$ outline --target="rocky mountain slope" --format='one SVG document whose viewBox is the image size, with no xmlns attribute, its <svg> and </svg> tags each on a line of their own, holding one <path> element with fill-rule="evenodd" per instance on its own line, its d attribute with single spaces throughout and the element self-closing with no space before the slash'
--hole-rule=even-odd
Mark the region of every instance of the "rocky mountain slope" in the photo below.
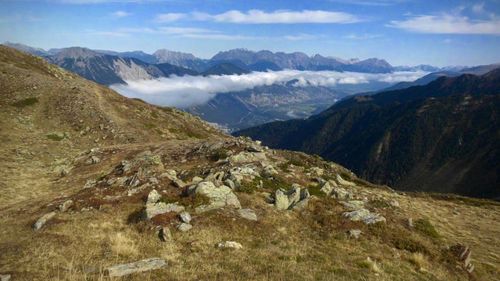
<svg viewBox="0 0 500 281">
<path fill-rule="evenodd" d="M 363 181 L 345 168 L 317 157 L 295 152 L 273 150 L 245 138 L 235 138 L 221 133 L 189 114 L 125 98 L 106 88 L 80 78 L 40 59 L 0 46 L 0 137 L 2 144 L 0 151 L 0 279 L 5 280 L 122 280 L 465 280 L 493 280 L 499 273 L 500 205 L 486 200 L 401 193 Z"/>
<path fill-rule="evenodd" d="M 388 184 L 402 190 L 448 192 L 479 197 L 500 198 L 499 180 L 498 176 L 500 159 L 499 148 L 500 141 L 498 115 L 500 107 L 500 69 L 481 76 L 465 75 L 453 78 L 442 77 L 427 85 L 411 87 L 406 89 L 385 92 L 370 96 L 359 96 L 339 102 L 327 110 L 306 120 L 297 120 L 267 124 L 239 132 L 235 134 L 250 136 L 272 147 L 296 150 L 317 154 L 345 165 L 363 177 L 374 182 Z"/>
</svg>

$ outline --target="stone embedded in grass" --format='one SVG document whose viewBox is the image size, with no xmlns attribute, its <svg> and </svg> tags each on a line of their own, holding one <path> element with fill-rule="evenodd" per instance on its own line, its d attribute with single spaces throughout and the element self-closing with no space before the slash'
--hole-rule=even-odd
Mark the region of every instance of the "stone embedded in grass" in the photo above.
<svg viewBox="0 0 500 281">
<path fill-rule="evenodd" d="M 166 266 L 165 260 L 158 258 L 152 258 L 126 264 L 122 264 L 116 265 L 106 268 L 106 273 L 111 277 L 118 277 L 128 275 L 135 273 L 153 270 L 162 268 L 162 267 Z"/>
<path fill-rule="evenodd" d="M 59 204 L 59 209 L 61 212 L 65 212 L 70 208 L 72 207 L 74 203 L 73 200 L 69 199 L 70 200 L 67 200 L 60 205 Z"/>
<path fill-rule="evenodd" d="M 161 241 L 165 242 L 169 242 L 173 240 L 172 235 L 170 229 L 166 226 L 165 226 L 161 228 L 160 227 L 158 235 Z"/>
<path fill-rule="evenodd" d="M 179 214 L 179 218 L 180 218 L 182 222 L 186 223 L 190 223 L 190 222 L 192 219 L 191 215 L 188 212 L 184 211 Z"/>
<path fill-rule="evenodd" d="M 344 186 L 355 186 L 355 183 L 346 180 L 341 177 L 340 174 L 337 174 L 336 179 L 339 184 L 339 185 Z"/>
<path fill-rule="evenodd" d="M 187 223 L 182 223 L 178 225 L 177 229 L 182 232 L 186 232 L 192 229 L 193 226 L 191 224 Z"/>
<path fill-rule="evenodd" d="M 242 249 L 243 247 L 240 243 L 233 241 L 222 241 L 217 244 L 217 247 L 220 249 Z"/>
<path fill-rule="evenodd" d="M 100 162 L 101 161 L 99 157 L 95 156 L 91 156 L 86 162 L 86 164 L 96 164 Z"/>
<path fill-rule="evenodd" d="M 238 212 L 239 216 L 245 219 L 253 221 L 257 221 L 258 219 L 256 213 L 251 209 L 239 209 Z"/>
<path fill-rule="evenodd" d="M 36 231 L 42 228 L 47 222 L 53 218 L 56 214 L 55 212 L 51 212 L 44 215 L 37 220 L 33 227 L 35 231 Z"/>
<path fill-rule="evenodd" d="M 88 179 L 90 180 L 87 180 L 83 188 L 86 189 L 95 187 L 97 185 L 97 181 L 93 179 Z"/>
<path fill-rule="evenodd" d="M 173 203 L 158 202 L 156 203 L 147 203 L 146 206 L 145 214 L 147 219 L 149 220 L 156 216 L 157 215 L 163 214 L 168 212 L 172 212 L 179 213 L 185 210 L 185 207 L 181 205 L 178 205 L 177 202 Z"/>
<path fill-rule="evenodd" d="M 148 194 L 147 201 L 147 203 L 156 203 L 161 199 L 161 195 L 154 189 Z"/>
<path fill-rule="evenodd" d="M 353 211 L 361 209 L 363 209 L 365 205 L 365 202 L 360 200 L 349 200 L 351 201 L 343 202 L 339 202 L 347 209 Z"/>
<path fill-rule="evenodd" d="M 241 208 L 241 205 L 237 197 L 229 187 L 223 185 L 216 187 L 212 182 L 208 181 L 199 182 L 194 189 L 195 196 L 199 195 L 207 197 L 209 201 L 209 205 L 203 205 L 196 207 L 195 212 L 200 213 L 211 210 L 222 208 L 226 206 L 237 208 Z"/>
<path fill-rule="evenodd" d="M 287 191 L 280 189 L 276 190 L 274 194 L 274 201 L 275 207 L 279 210 L 286 210 L 291 209 L 301 202 L 304 201 L 299 207 L 304 207 L 307 203 L 308 199 L 310 195 L 307 189 L 303 188 L 296 184 L 293 184 L 291 189 Z"/>
<path fill-rule="evenodd" d="M 348 212 L 343 213 L 343 216 L 351 220 L 352 221 L 362 221 L 366 224 L 373 224 L 381 222 L 386 222 L 386 219 L 382 216 L 376 213 L 373 213 L 368 210 L 363 208 L 364 209 L 359 209 L 354 211 Z"/>
<path fill-rule="evenodd" d="M 11 279 L 11 275 L 9 274 L 0 274 L 0 281 L 10 281 Z"/>
</svg>

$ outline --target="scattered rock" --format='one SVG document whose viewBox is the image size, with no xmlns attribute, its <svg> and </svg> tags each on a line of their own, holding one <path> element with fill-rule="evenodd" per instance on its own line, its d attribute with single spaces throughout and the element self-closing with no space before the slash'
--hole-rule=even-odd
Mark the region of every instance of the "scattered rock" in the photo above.
<svg viewBox="0 0 500 281">
<path fill-rule="evenodd" d="M 224 182 L 225 185 L 229 187 L 233 190 L 237 189 L 236 188 L 236 184 L 230 179 L 226 179 Z"/>
<path fill-rule="evenodd" d="M 66 212 L 69 208 L 73 206 L 74 202 L 70 199 L 68 200 L 67 200 L 60 205 L 59 206 L 59 210 L 62 212 Z"/>
<path fill-rule="evenodd" d="M 163 226 L 165 227 L 160 228 L 159 233 L 159 237 L 161 241 L 165 242 L 169 242 L 173 240 L 172 235 L 170 230 L 167 226 Z"/>
<path fill-rule="evenodd" d="M 399 202 L 396 200 L 394 199 L 389 201 L 389 205 L 395 208 L 399 208 L 400 206 Z"/>
<path fill-rule="evenodd" d="M 238 213 L 242 218 L 253 221 L 257 221 L 258 219 L 256 214 L 252 209 L 248 209 L 248 208 L 246 209 L 240 209 L 239 208 Z"/>
<path fill-rule="evenodd" d="M 186 232 L 190 230 L 191 228 L 192 230 L 192 225 L 188 223 L 182 223 L 178 225 L 177 229 L 182 232 Z"/>
<path fill-rule="evenodd" d="M 324 169 L 317 167 L 314 167 L 310 168 L 310 173 L 317 176 L 322 176 L 324 173 Z"/>
<path fill-rule="evenodd" d="M 249 152 L 243 151 L 235 155 L 230 156 L 229 158 L 229 162 L 232 163 L 237 164 L 255 162 L 262 162 L 267 160 L 265 153 L 261 152 Z"/>
<path fill-rule="evenodd" d="M 362 208 L 354 211 L 348 212 L 343 213 L 343 216 L 351 220 L 352 221 L 362 221 L 366 224 L 374 224 L 380 222 L 385 222 L 386 220 L 384 217 L 376 213 L 373 213 L 366 209 Z"/>
<path fill-rule="evenodd" d="M 111 277 L 118 277 L 140 272 L 148 271 L 158 269 L 166 266 L 165 260 L 158 258 L 149 258 L 151 259 L 146 259 L 132 263 L 115 265 L 107 268 L 106 270 L 107 274 Z"/>
<path fill-rule="evenodd" d="M 338 187 L 334 187 L 331 192 L 331 196 L 339 200 L 348 200 L 353 198 L 353 194 L 345 189 L 346 188 Z"/>
<path fill-rule="evenodd" d="M 342 186 L 355 186 L 355 183 L 346 180 L 341 177 L 340 174 L 337 174 L 336 178 L 338 183 Z"/>
<path fill-rule="evenodd" d="M 11 279 L 11 275 L 9 274 L 0 274 L 0 281 L 10 281 Z"/>
<path fill-rule="evenodd" d="M 180 188 L 184 188 L 186 185 L 187 184 L 183 181 L 177 178 L 173 178 L 172 181 L 172 183 L 175 187 Z"/>
<path fill-rule="evenodd" d="M 276 190 L 274 197 L 274 201 L 275 207 L 279 210 L 284 210 L 291 209 L 301 201 L 306 201 L 300 204 L 299 204 L 299 208 L 304 207 L 308 200 L 305 200 L 310 197 L 309 193 L 307 189 L 303 189 L 298 185 L 294 184 L 290 190 L 286 191 L 282 189 Z"/>
<path fill-rule="evenodd" d="M 97 185 L 97 181 L 93 179 L 88 179 L 90 180 L 87 180 L 83 188 L 86 189 L 95 187 Z"/>
<path fill-rule="evenodd" d="M 191 215 L 188 212 L 184 211 L 179 214 L 179 218 L 180 218 L 182 222 L 186 223 L 190 223 L 192 219 Z"/>
<path fill-rule="evenodd" d="M 220 249 L 242 249 L 243 247 L 240 243 L 233 241 L 222 241 L 217 244 L 217 247 Z"/>
<path fill-rule="evenodd" d="M 145 214 L 147 219 L 149 220 L 155 216 L 169 212 L 172 212 L 179 213 L 185 210 L 184 206 L 179 205 L 176 203 L 168 203 L 168 204 L 164 202 L 157 202 L 155 203 L 147 203 L 146 206 Z"/>
<path fill-rule="evenodd" d="M 474 271 L 474 266 L 471 262 L 471 256 L 472 252 L 470 248 L 468 246 L 460 244 L 456 244 L 456 245 L 450 247 L 450 249 L 460 262 L 462 267 L 466 271 L 470 274 Z"/>
<path fill-rule="evenodd" d="M 271 177 L 277 174 L 279 174 L 278 173 L 275 168 L 271 165 L 268 165 L 263 168 L 262 175 L 265 177 Z"/>
<path fill-rule="evenodd" d="M 194 184 L 201 182 L 203 179 L 203 178 L 196 176 L 192 178 L 191 183 Z"/>
<path fill-rule="evenodd" d="M 362 231 L 358 229 L 352 229 L 348 231 L 348 234 L 349 238 L 354 239 L 359 239 L 360 235 L 361 235 Z"/>
<path fill-rule="evenodd" d="M 35 231 L 36 231 L 42 228 L 47 222 L 53 218 L 56 214 L 55 212 L 51 212 L 44 215 L 37 220 L 33 227 Z"/>
<path fill-rule="evenodd" d="M 153 185 L 158 185 L 159 183 L 158 179 L 155 177 L 151 177 L 148 179 L 149 183 L 151 183 Z"/>
<path fill-rule="evenodd" d="M 161 199 L 161 195 L 154 189 L 148 194 L 147 201 L 147 203 L 156 203 Z"/>
<path fill-rule="evenodd" d="M 194 190 L 195 196 L 197 195 L 206 196 L 209 200 L 210 203 L 207 205 L 202 205 L 195 208 L 196 212 L 199 213 L 220 208 L 228 206 L 240 209 L 241 205 L 237 197 L 230 188 L 224 185 L 217 187 L 211 182 L 207 181 L 204 181 L 197 184 Z"/>
<path fill-rule="evenodd" d="M 96 156 L 91 156 L 86 162 L 86 164 L 96 164 L 100 162 L 101 161 L 100 158 L 99 158 Z"/>
<path fill-rule="evenodd" d="M 409 228 L 413 228 L 414 226 L 413 219 L 412 218 L 408 218 L 407 221 L 407 225 Z"/>
<path fill-rule="evenodd" d="M 345 208 L 352 211 L 356 210 L 363 209 L 365 205 L 365 202 L 360 200 L 349 200 L 351 201 L 344 202 L 340 202 Z"/>
</svg>

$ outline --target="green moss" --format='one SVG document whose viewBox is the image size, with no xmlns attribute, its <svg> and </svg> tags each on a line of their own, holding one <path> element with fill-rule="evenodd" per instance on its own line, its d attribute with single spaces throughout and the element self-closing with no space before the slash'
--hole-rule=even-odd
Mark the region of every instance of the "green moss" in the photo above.
<svg viewBox="0 0 500 281">
<path fill-rule="evenodd" d="M 436 229 L 435 228 L 428 219 L 419 219 L 414 222 L 414 226 L 416 230 L 425 235 L 431 238 L 439 238 L 440 236 Z"/>
<path fill-rule="evenodd" d="M 19 108 L 22 108 L 28 106 L 34 105 L 35 104 L 39 102 L 38 98 L 34 97 L 30 97 L 32 98 L 27 98 L 16 102 L 11 105 L 17 107 Z"/>
<path fill-rule="evenodd" d="M 281 188 L 287 190 L 290 188 L 290 183 L 288 182 L 283 178 L 279 176 L 274 176 L 271 178 L 258 178 L 262 180 L 263 184 L 263 188 L 268 190 L 273 191 L 277 190 Z"/>
<path fill-rule="evenodd" d="M 325 195 L 325 193 L 321 191 L 321 186 L 320 188 L 319 184 L 312 184 L 308 186 L 308 190 L 310 194 L 318 197 L 324 197 Z"/>
<path fill-rule="evenodd" d="M 240 184 L 240 187 L 238 187 L 238 192 L 249 193 L 253 193 L 258 189 L 260 182 L 263 179 L 259 177 L 255 177 L 252 181 L 243 180 Z"/>
</svg>

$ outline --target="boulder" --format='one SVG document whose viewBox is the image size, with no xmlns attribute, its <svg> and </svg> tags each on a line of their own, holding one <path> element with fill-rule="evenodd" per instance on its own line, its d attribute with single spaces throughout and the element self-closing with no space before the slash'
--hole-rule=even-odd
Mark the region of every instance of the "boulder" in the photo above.
<svg viewBox="0 0 500 281">
<path fill-rule="evenodd" d="M 235 155 L 230 156 L 229 158 L 229 162 L 235 164 L 247 163 L 256 162 L 262 162 L 267 160 L 265 153 L 261 152 L 249 152 L 243 151 Z"/>
<path fill-rule="evenodd" d="M 275 168 L 271 165 L 268 165 L 263 168 L 262 175 L 264 177 L 271 177 L 277 174 L 279 174 L 278 173 Z"/>
<path fill-rule="evenodd" d="M 361 221 L 365 223 L 366 224 L 374 224 L 380 222 L 385 222 L 386 220 L 384 217 L 376 213 L 373 213 L 366 209 L 362 208 L 354 211 L 348 212 L 343 213 L 343 216 L 351 220 L 352 221 Z"/>
<path fill-rule="evenodd" d="M 169 212 L 172 212 L 179 213 L 185 210 L 184 206 L 179 205 L 176 203 L 178 202 L 174 203 L 156 202 L 158 203 L 150 203 L 146 204 L 146 208 L 145 213 L 147 219 L 149 220 L 155 216 Z"/>
<path fill-rule="evenodd" d="M 67 200 L 61 204 L 59 206 L 59 210 L 62 212 L 66 212 L 69 208 L 73 206 L 74 202 L 70 199 L 68 200 Z"/>
<path fill-rule="evenodd" d="M 217 244 L 217 247 L 220 249 L 242 249 L 243 247 L 240 243 L 233 241 L 222 241 Z"/>
<path fill-rule="evenodd" d="M 172 235 L 170 230 L 167 226 L 163 226 L 165 227 L 160 228 L 159 233 L 160 234 L 158 234 L 161 241 L 165 242 L 169 242 L 173 240 Z"/>
<path fill-rule="evenodd" d="M 353 198 L 353 194 L 344 188 L 340 187 L 334 187 L 331 192 L 331 196 L 337 199 L 342 200 L 348 200 Z"/>
<path fill-rule="evenodd" d="M 178 225 L 177 229 L 182 232 L 186 232 L 190 230 L 191 228 L 192 230 L 192 225 L 188 223 L 182 223 Z"/>
<path fill-rule="evenodd" d="M 320 191 L 324 193 L 328 196 L 330 195 L 334 187 L 335 185 L 336 187 L 336 183 L 331 181 L 326 181 L 328 182 L 324 182 L 322 187 L 321 187 Z"/>
<path fill-rule="evenodd" d="M 239 216 L 245 219 L 253 221 L 258 221 L 256 213 L 251 209 L 239 209 L 238 212 Z"/>
<path fill-rule="evenodd" d="M 180 218 L 182 222 L 186 223 L 190 223 L 190 222 L 192 219 L 191 215 L 188 212 L 184 211 L 179 214 L 179 218 Z"/>
<path fill-rule="evenodd" d="M 199 206 L 195 209 L 197 213 L 201 213 L 207 211 L 225 207 L 226 206 L 237 208 L 241 208 L 241 205 L 237 197 L 229 187 L 224 185 L 217 187 L 210 181 L 204 181 L 197 184 L 194 190 L 195 196 L 199 195 L 207 197 L 209 200 L 209 204 L 205 205 Z"/>
<path fill-rule="evenodd" d="M 55 212 L 51 212 L 44 215 L 37 220 L 33 227 L 35 231 L 36 231 L 42 228 L 47 222 L 53 218 L 56 214 Z"/>
<path fill-rule="evenodd" d="M 310 195 L 307 189 L 301 187 L 297 184 L 293 184 L 291 189 L 287 191 L 280 189 L 276 190 L 274 197 L 274 201 L 275 207 L 279 210 L 284 210 L 291 209 L 299 203 L 298 209 L 302 208 L 307 205 L 308 199 Z"/>
<path fill-rule="evenodd" d="M 275 203 L 274 201 L 275 207 L 279 210 L 284 210 L 288 209 L 289 205 L 288 197 L 283 189 L 279 189 L 277 190 L 276 190 L 274 198 L 275 198 Z"/>
<path fill-rule="evenodd" d="M 127 275 L 135 273 L 153 270 L 161 268 L 167 265 L 166 264 L 165 260 L 158 258 L 149 258 L 151 259 L 146 259 L 139 261 L 131 263 L 115 265 L 110 267 L 106 268 L 105 272 L 111 277 L 118 277 Z"/>
</svg>

